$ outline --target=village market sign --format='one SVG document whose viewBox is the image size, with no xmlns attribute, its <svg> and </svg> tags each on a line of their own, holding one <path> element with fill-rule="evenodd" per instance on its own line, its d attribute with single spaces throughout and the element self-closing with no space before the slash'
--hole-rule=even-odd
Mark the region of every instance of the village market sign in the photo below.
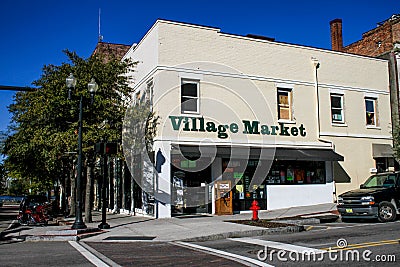
<svg viewBox="0 0 400 267">
<path fill-rule="evenodd" d="M 294 136 L 306 137 L 306 132 L 302 123 L 299 127 L 292 126 L 292 127 L 287 126 L 283 123 L 279 123 L 279 126 L 275 125 L 270 126 L 268 125 L 261 125 L 259 121 L 254 121 L 242 120 L 242 127 L 240 130 L 238 124 L 233 122 L 229 124 L 217 124 L 211 121 L 207 121 L 207 123 L 203 117 L 170 116 L 169 117 L 173 130 L 178 131 L 181 129 L 184 131 L 213 132 L 217 133 L 218 138 L 222 139 L 226 139 L 228 136 L 228 132 L 235 134 L 239 132 L 239 130 L 243 132 L 243 134 L 266 135 Z"/>
</svg>

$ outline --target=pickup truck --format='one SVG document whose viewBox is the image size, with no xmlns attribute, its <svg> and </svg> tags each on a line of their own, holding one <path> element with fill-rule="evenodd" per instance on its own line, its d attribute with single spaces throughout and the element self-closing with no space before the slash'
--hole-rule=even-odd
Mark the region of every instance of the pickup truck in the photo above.
<svg viewBox="0 0 400 267">
<path fill-rule="evenodd" d="M 360 189 L 352 190 L 344 193 L 338 196 L 337 208 L 342 218 L 342 221 L 348 221 L 352 219 L 377 219 L 381 222 L 387 222 L 396 220 L 397 214 L 400 214 L 400 172 L 388 172 L 386 173 L 380 173 L 370 176 L 365 183 L 360 186 Z"/>
</svg>

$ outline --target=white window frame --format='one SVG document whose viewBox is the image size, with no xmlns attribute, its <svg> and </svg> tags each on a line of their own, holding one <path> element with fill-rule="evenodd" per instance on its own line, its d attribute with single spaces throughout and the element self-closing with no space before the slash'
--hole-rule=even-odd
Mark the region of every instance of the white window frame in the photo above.
<svg viewBox="0 0 400 267">
<path fill-rule="evenodd" d="M 330 96 L 330 105 L 331 123 L 334 124 L 338 124 L 342 125 L 345 124 L 344 104 L 344 94 L 331 92 L 329 98 Z M 340 108 L 334 107 L 332 105 L 332 97 L 339 97 L 341 106 Z M 334 110 L 340 110 L 341 120 L 334 119 L 333 113 L 332 111 Z"/>
<path fill-rule="evenodd" d="M 181 79 L 180 94 L 181 113 L 184 114 L 199 114 L 200 112 L 200 87 L 200 82 L 199 80 L 187 79 Z M 184 97 L 189 99 L 193 99 L 197 100 L 196 103 L 196 111 L 187 111 L 183 110 L 182 102 L 182 98 Z M 197 89 L 197 95 L 196 97 L 190 96 L 184 96 L 183 93 L 182 86 L 185 84 L 195 84 Z"/>
<path fill-rule="evenodd" d="M 293 114 L 292 97 L 293 99 L 292 93 L 293 95 L 293 90 L 292 88 L 288 88 L 278 87 L 277 90 L 277 113 L 278 121 L 285 121 L 292 122 L 293 120 Z M 279 101 L 279 96 L 280 92 L 283 92 L 288 94 L 288 104 L 284 106 L 285 107 L 283 108 L 288 108 L 288 110 L 289 118 L 281 118 L 280 115 L 280 110 L 281 106 L 283 107 L 283 106 Z"/>
<path fill-rule="evenodd" d="M 366 96 L 364 99 L 365 111 L 365 122 L 367 127 L 377 127 L 378 125 L 377 108 L 377 98 L 375 97 L 370 97 Z M 367 101 L 372 101 L 373 103 L 373 124 L 368 124 L 367 115 L 369 113 L 367 110 Z"/>
</svg>

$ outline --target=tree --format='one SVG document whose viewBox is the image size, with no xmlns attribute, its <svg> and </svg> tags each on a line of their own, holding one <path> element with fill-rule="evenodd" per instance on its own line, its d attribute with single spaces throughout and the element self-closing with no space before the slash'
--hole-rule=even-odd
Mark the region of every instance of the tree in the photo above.
<svg viewBox="0 0 400 267">
<path fill-rule="evenodd" d="M 7 177 L 3 162 L 0 162 L 0 194 L 4 194 L 5 190 L 6 190 L 6 179 Z M 0 132 L 0 151 L 3 151 L 4 143 L 6 136 L 6 134 L 2 132 Z"/>
<path fill-rule="evenodd" d="M 14 102 L 9 106 L 9 110 L 12 114 L 12 123 L 10 127 L 10 132 L 5 141 L 3 153 L 6 157 L 4 165 L 11 178 L 28 181 L 33 192 L 46 191 L 52 188 L 55 182 L 69 176 L 65 174 L 65 159 L 77 150 L 77 139 L 79 104 L 79 98 L 91 99 L 86 86 L 93 77 L 99 86 L 94 98 L 93 105 L 84 105 L 83 114 L 83 152 L 85 156 L 93 152 L 94 143 L 104 139 L 113 140 L 121 140 L 122 120 L 125 114 L 126 104 L 130 102 L 133 90 L 129 85 L 129 73 L 135 64 L 128 60 L 121 61 L 115 58 L 109 58 L 105 60 L 101 54 L 96 54 L 86 59 L 81 58 L 75 52 L 65 51 L 70 63 L 64 63 L 59 66 L 51 65 L 44 66 L 41 78 L 33 83 L 38 89 L 32 92 L 18 92 L 14 98 Z M 68 100 L 65 80 L 71 72 L 77 79 L 76 91 L 72 93 L 74 99 Z M 106 121 L 113 122 L 111 126 L 105 127 L 99 127 Z M 68 164 L 73 165 L 70 161 Z"/>
<path fill-rule="evenodd" d="M 151 90 L 141 98 L 134 102 L 127 108 L 124 120 L 123 135 L 122 143 L 124 150 L 124 154 L 127 165 L 132 174 L 131 178 L 131 210 L 135 210 L 134 195 L 134 186 L 135 182 L 145 193 L 142 192 L 142 200 L 147 201 L 149 196 L 154 197 L 156 188 L 154 166 L 154 151 L 153 149 L 154 139 L 157 133 L 157 129 L 159 122 L 159 116 L 153 111 L 151 103 L 152 99 Z M 144 202 L 144 206 L 148 205 Z"/>
<path fill-rule="evenodd" d="M 4 164 L 0 164 L 0 195 L 5 193 L 6 189 L 6 177 L 7 179 L 5 169 L 3 165 Z"/>
</svg>

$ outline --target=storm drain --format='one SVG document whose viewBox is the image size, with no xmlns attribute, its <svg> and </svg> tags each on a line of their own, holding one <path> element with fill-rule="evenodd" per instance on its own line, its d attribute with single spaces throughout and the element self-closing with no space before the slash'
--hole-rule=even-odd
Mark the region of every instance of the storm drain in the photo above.
<svg viewBox="0 0 400 267">
<path fill-rule="evenodd" d="M 151 236 L 110 236 L 104 239 L 104 240 L 121 241 L 137 241 L 152 240 L 156 238 L 157 237 Z"/>
</svg>

